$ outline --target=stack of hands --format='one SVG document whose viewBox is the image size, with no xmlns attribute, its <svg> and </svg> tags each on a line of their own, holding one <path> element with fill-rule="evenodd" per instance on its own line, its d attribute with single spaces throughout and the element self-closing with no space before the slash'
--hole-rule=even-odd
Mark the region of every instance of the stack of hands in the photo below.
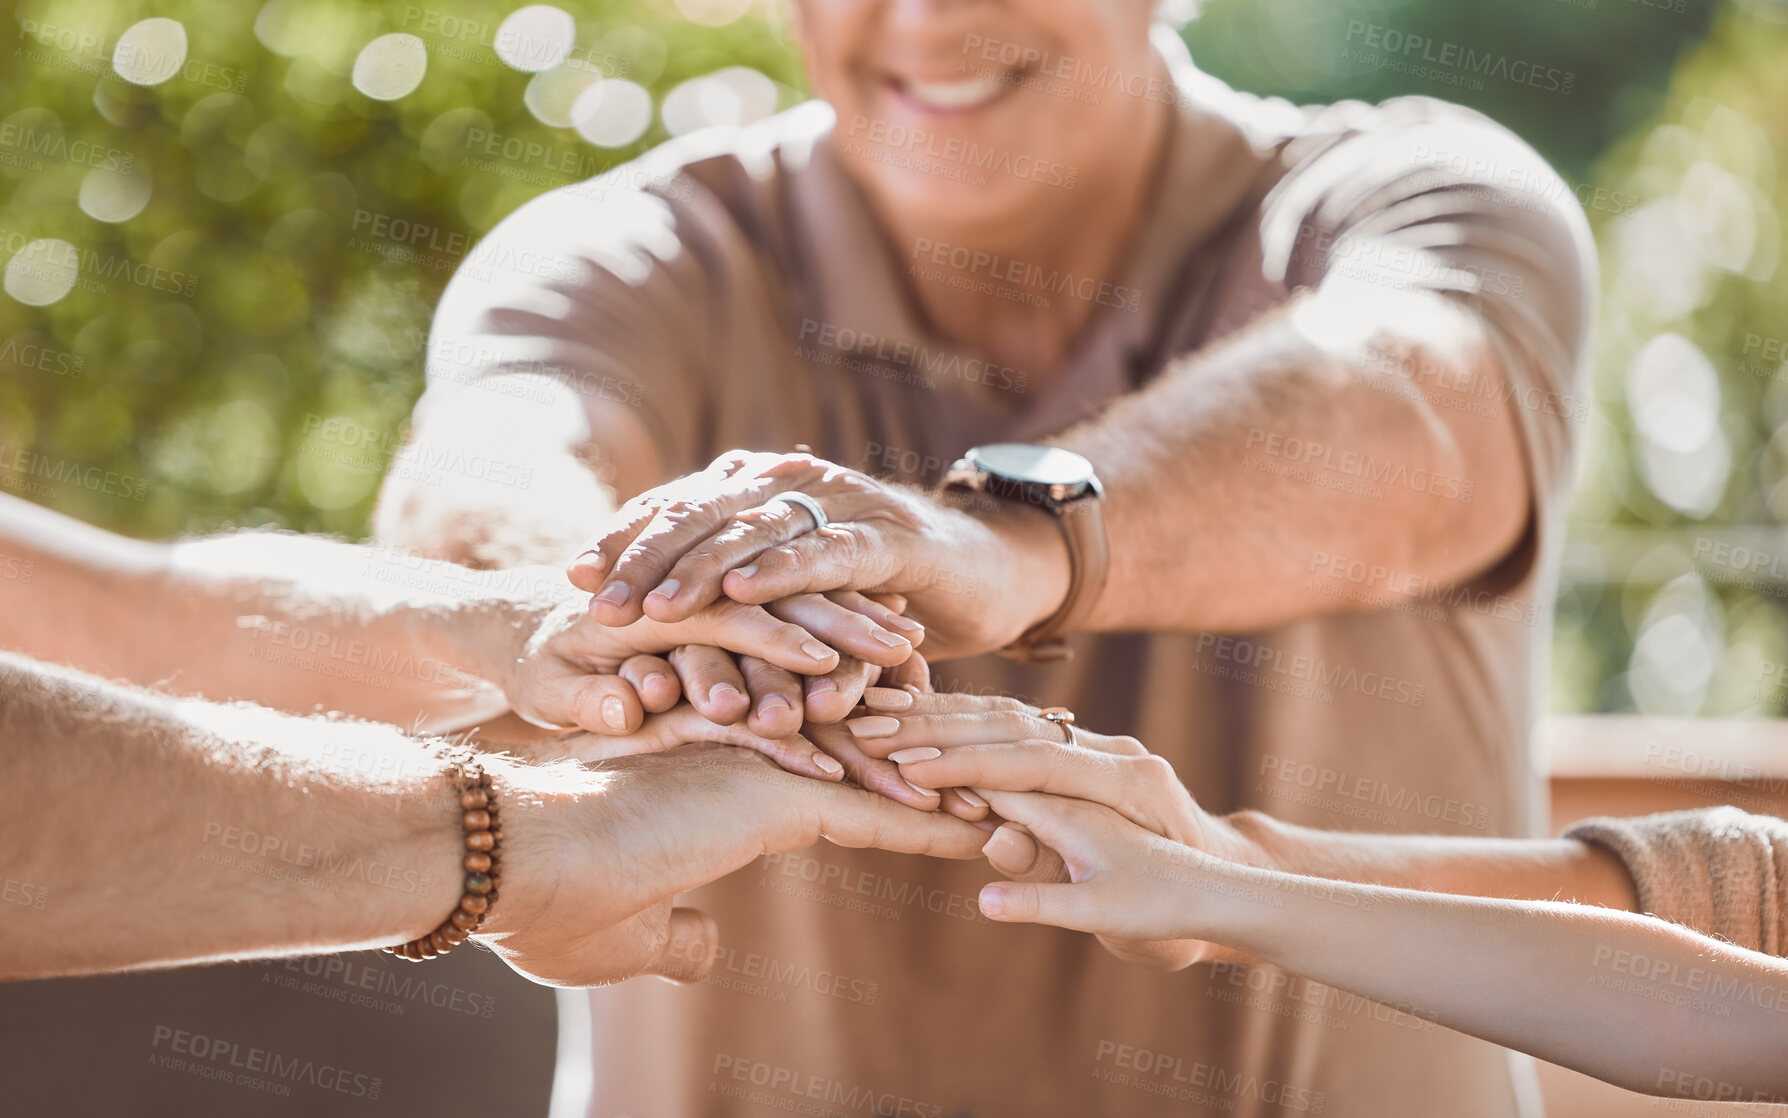
<svg viewBox="0 0 1788 1118">
<path fill-rule="evenodd" d="M 1269 867 L 1271 858 L 1256 837 L 1198 808 L 1169 763 L 1134 739 L 1065 728 L 1017 699 L 932 693 L 923 645 L 953 657 L 995 649 L 1022 632 L 1049 604 L 1013 608 L 970 588 L 992 585 L 999 545 L 971 537 L 979 522 L 934 501 L 810 457 L 733 454 L 702 473 L 643 494 L 617 512 L 613 528 L 570 566 L 570 581 L 585 594 L 559 608 L 515 665 L 526 677 L 502 681 L 518 714 L 541 727 L 582 730 L 525 746 L 530 759 L 595 761 L 669 750 L 713 764 L 720 745 L 754 751 L 798 777 L 864 789 L 909 808 L 954 817 L 971 827 L 869 836 L 848 825 L 802 837 L 963 857 L 978 849 L 1007 880 L 983 889 L 981 908 L 993 920 L 1045 922 L 1096 933 L 1120 957 L 1176 968 L 1221 954 L 1214 944 L 1171 937 L 1187 923 L 1159 887 L 1163 871 L 1187 880 L 1215 860 Z M 705 916 L 679 908 L 670 917 L 670 948 L 627 965 L 674 978 L 699 977 L 713 931 Z M 805 508 L 773 498 L 792 489 L 821 499 L 835 525 L 816 530 Z M 690 866 L 684 889 L 710 880 Z M 719 818 L 744 808 L 715 803 Z"/>
</svg>

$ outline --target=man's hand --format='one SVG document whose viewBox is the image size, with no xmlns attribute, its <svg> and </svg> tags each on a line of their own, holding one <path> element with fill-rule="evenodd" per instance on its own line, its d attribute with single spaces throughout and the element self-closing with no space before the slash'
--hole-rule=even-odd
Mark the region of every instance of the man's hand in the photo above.
<svg viewBox="0 0 1788 1118">
<path fill-rule="evenodd" d="M 607 763 L 592 773 L 508 766 L 498 791 L 506 831 L 502 895 L 481 935 L 514 969 L 543 984 L 568 987 L 605 985 L 644 973 L 685 981 L 701 978 L 715 957 L 719 931 L 711 918 L 692 909 L 671 907 L 672 897 L 742 868 L 761 855 L 800 849 L 824 837 L 835 844 L 962 859 L 976 856 L 986 834 L 960 819 L 910 809 L 860 789 L 813 781 L 778 771 L 760 756 L 746 750 L 709 745 Z"/>
<path fill-rule="evenodd" d="M 932 659 L 967 656 L 1003 647 L 1056 609 L 1066 595 L 1069 573 L 1065 541 L 1058 525 L 1044 511 L 989 500 L 966 512 L 929 496 L 808 455 L 771 455 L 734 451 L 703 471 L 641 494 L 618 510 L 611 528 L 568 571 L 574 584 L 595 594 L 590 611 L 604 624 L 625 625 L 644 617 L 676 622 L 724 596 L 743 603 L 768 604 L 805 592 L 847 589 L 904 594 L 912 617 L 925 625 Z M 802 493 L 819 503 L 830 524 L 816 531 L 808 510 L 773 498 L 789 491 Z"/>
<path fill-rule="evenodd" d="M 557 600 L 518 603 L 499 599 L 490 610 L 471 609 L 472 619 L 449 617 L 445 623 L 480 675 L 501 687 L 519 717 L 545 728 L 580 728 L 593 733 L 630 734 L 639 730 L 644 714 L 669 710 L 684 696 L 707 719 L 726 726 L 745 719 L 752 732 L 767 736 L 787 735 L 801 728 L 804 696 L 809 715 L 840 718 L 879 668 L 902 664 L 923 635 L 922 627 L 904 621 L 905 636 L 881 624 L 898 614 L 855 593 L 800 595 L 767 608 L 721 600 L 670 623 L 647 618 L 622 627 L 605 626 L 590 616 L 585 598 L 567 587 Z M 497 633 L 479 617 L 495 618 Z"/>
</svg>

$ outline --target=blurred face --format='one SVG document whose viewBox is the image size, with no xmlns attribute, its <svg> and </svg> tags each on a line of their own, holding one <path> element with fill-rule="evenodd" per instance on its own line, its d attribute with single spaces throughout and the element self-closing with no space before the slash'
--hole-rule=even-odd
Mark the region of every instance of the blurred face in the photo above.
<svg viewBox="0 0 1788 1118">
<path fill-rule="evenodd" d="M 917 224 L 995 221 L 1092 201 L 1101 179 L 1147 170 L 1151 153 L 1135 151 L 1153 131 L 1144 127 L 1172 96 L 1147 36 L 1156 0 L 795 0 L 808 76 L 816 93 L 834 106 L 839 122 L 831 140 L 857 178 L 885 208 Z"/>
</svg>

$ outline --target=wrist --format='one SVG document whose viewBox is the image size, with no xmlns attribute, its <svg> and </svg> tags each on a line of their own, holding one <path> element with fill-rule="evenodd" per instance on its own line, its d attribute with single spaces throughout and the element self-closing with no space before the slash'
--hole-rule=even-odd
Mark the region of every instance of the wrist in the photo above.
<svg viewBox="0 0 1788 1118">
<path fill-rule="evenodd" d="M 517 663 L 526 658 L 531 641 L 552 612 L 576 590 L 565 583 L 564 593 L 555 595 L 553 573 L 543 569 L 525 568 L 508 571 L 465 571 L 460 594 L 420 609 L 417 616 L 425 649 L 450 668 L 508 691 Z"/>
<path fill-rule="evenodd" d="M 1072 580 L 1072 559 L 1059 517 L 1041 507 L 1016 501 L 995 501 L 972 514 L 993 536 L 1002 558 L 998 568 L 1006 581 L 999 596 L 1016 611 L 1006 622 L 1007 633 L 999 646 L 1011 643 L 1058 612 L 1065 603 Z"/>
</svg>

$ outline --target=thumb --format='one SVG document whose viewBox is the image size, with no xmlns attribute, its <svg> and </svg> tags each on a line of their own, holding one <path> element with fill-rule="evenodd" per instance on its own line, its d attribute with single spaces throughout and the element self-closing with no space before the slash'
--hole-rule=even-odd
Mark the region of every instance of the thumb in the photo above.
<svg viewBox="0 0 1788 1118">
<path fill-rule="evenodd" d="M 1057 883 L 1017 882 L 992 882 L 982 888 L 979 899 L 982 912 L 991 919 L 1003 922 L 1045 923 L 1076 930 L 1087 930 L 1089 899 L 1087 886 Z"/>
<path fill-rule="evenodd" d="M 644 717 L 643 706 L 631 683 L 618 675 L 586 673 L 570 670 L 536 682 L 522 701 L 515 702 L 516 713 L 532 724 L 553 729 L 578 728 L 597 734 L 626 734 L 638 730 Z"/>
<path fill-rule="evenodd" d="M 643 973 L 656 975 L 678 983 L 698 982 L 710 972 L 719 950 L 718 925 L 712 916 L 702 910 L 676 906 L 669 914 L 667 926 L 668 935 L 655 958 L 648 964 Z"/>
</svg>

